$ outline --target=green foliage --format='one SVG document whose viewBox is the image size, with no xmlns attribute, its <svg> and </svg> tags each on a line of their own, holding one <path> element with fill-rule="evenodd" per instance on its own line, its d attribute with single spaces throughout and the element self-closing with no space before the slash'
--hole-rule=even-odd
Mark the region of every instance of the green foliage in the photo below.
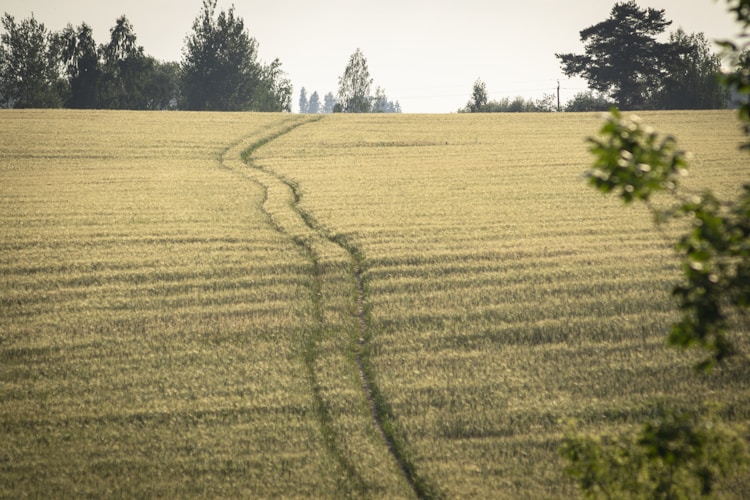
<svg viewBox="0 0 750 500">
<path fill-rule="evenodd" d="M 541 99 L 535 100 L 531 99 L 527 100 L 522 97 L 518 96 L 512 99 L 506 97 L 499 100 L 489 100 L 485 83 L 481 80 L 477 78 L 472 90 L 472 95 L 466 106 L 458 111 L 462 113 L 476 113 L 521 112 L 550 112 L 555 111 L 556 107 L 555 102 L 555 98 L 552 94 L 544 95 Z"/>
<path fill-rule="evenodd" d="M 724 108 L 726 103 L 726 93 L 717 81 L 721 61 L 710 49 L 708 42 L 702 34 L 689 35 L 680 29 L 671 34 L 668 42 L 663 43 L 656 40 L 671 23 L 665 16 L 665 11 L 651 8 L 641 9 L 634 0 L 615 4 L 608 19 L 581 31 L 580 35 L 585 47 L 585 54 L 556 54 L 566 75 L 582 77 L 588 81 L 590 88 L 611 98 L 620 109 L 693 109 Z"/>
<path fill-rule="evenodd" d="M 710 357 L 698 366 L 706 371 L 716 363 L 735 353 L 735 347 L 727 336 L 732 326 L 732 318 L 747 319 L 744 315 L 750 305 L 750 191 L 750 184 L 744 186 L 737 200 L 720 200 L 710 192 L 690 195 L 680 188 L 679 181 L 686 168 L 686 153 L 676 148 L 676 140 L 669 136 L 662 138 L 652 129 L 642 126 L 639 120 L 623 117 L 619 111 L 613 109 L 601 131 L 604 139 L 590 139 L 591 151 L 595 157 L 594 167 L 587 174 L 590 183 L 604 193 L 615 192 L 626 204 L 638 199 L 649 203 L 656 192 L 667 192 L 673 201 L 665 208 L 648 203 L 656 219 L 660 223 L 678 219 L 687 222 L 687 230 L 679 239 L 675 247 L 682 261 L 683 281 L 673 288 L 673 294 L 679 301 L 682 319 L 674 325 L 668 340 L 671 345 L 685 347 L 697 345 L 709 351 Z"/>
<path fill-rule="evenodd" d="M 732 308 L 741 313 L 750 306 L 750 198 L 750 185 L 745 185 L 737 200 L 722 201 L 710 192 L 689 196 L 679 190 L 678 180 L 686 168 L 685 153 L 677 149 L 673 137 L 660 138 L 656 132 L 644 127 L 636 120 L 624 118 L 614 109 L 600 132 L 606 139 L 590 139 L 592 152 L 596 157 L 594 168 L 587 174 L 592 185 L 605 192 L 617 191 L 619 196 L 627 203 L 637 199 L 648 201 L 654 192 L 667 191 L 675 201 L 667 209 L 650 206 L 658 221 L 662 222 L 677 218 L 688 219 L 688 229 L 675 246 L 681 257 L 684 281 L 673 289 L 673 293 L 679 300 L 683 318 L 673 326 L 669 339 L 669 344 L 683 347 L 698 345 L 708 350 L 712 356 L 700 364 L 701 369 L 710 369 L 714 363 L 736 353 L 733 344 L 726 336 L 731 326 Z"/>
<path fill-rule="evenodd" d="M 729 11 L 736 15 L 736 20 L 740 23 L 746 28 L 750 25 L 750 0 L 726 0 L 730 7 Z"/>
<path fill-rule="evenodd" d="M 585 46 L 585 54 L 556 54 L 561 63 L 564 73 L 568 76 L 580 76 L 586 79 L 592 89 L 609 94 L 621 108 L 636 109 L 644 107 L 650 98 L 649 93 L 659 78 L 662 66 L 661 58 L 668 50 L 668 45 L 659 42 L 655 39 L 672 23 L 664 18 L 664 11 L 651 8 L 641 10 L 634 1 L 615 4 L 608 19 L 581 31 L 580 37 Z"/>
<path fill-rule="evenodd" d="M 655 97 L 655 105 L 662 109 L 725 109 L 728 99 L 727 91 L 718 78 L 721 70 L 721 58 L 711 50 L 709 42 L 702 33 L 688 34 L 681 29 L 670 34 L 669 44 L 674 48 L 671 52 L 672 57 L 665 61 L 665 74 L 662 80 L 661 86 Z"/>
<path fill-rule="evenodd" d="M 373 80 L 370 76 L 367 61 L 360 49 L 357 49 L 351 56 L 343 74 L 339 79 L 339 87 L 337 100 L 341 107 L 341 112 L 354 113 L 366 113 L 371 111 L 371 101 L 370 90 Z"/>
<path fill-rule="evenodd" d="M 581 112 L 602 111 L 606 111 L 612 108 L 615 105 L 603 94 L 588 90 L 589 91 L 580 92 L 565 104 L 565 111 L 570 112 Z"/>
<path fill-rule="evenodd" d="M 260 74 L 260 82 L 254 93 L 252 100 L 251 110 L 255 111 L 274 112 L 291 112 L 292 88 L 291 82 L 284 71 L 281 68 L 281 63 L 278 58 L 268 65 L 263 65 Z"/>
<path fill-rule="evenodd" d="M 154 59 L 146 57 L 143 47 L 137 45 L 137 40 L 131 23 L 125 16 L 121 16 L 110 31 L 111 37 L 109 43 L 100 47 L 99 51 L 102 59 L 103 77 L 101 83 L 99 107 L 110 109 L 147 109 L 149 100 L 146 93 L 154 68 Z"/>
<path fill-rule="evenodd" d="M 686 154 L 676 148 L 676 141 L 669 136 L 663 138 L 634 119 L 625 118 L 614 108 L 601 131 L 605 139 L 589 139 L 595 159 L 594 167 L 587 174 L 591 184 L 605 193 L 614 192 L 627 203 L 637 200 L 645 201 L 659 223 L 680 220 L 688 225 L 675 245 L 682 264 L 683 281 L 672 289 L 681 311 L 681 320 L 672 326 L 668 344 L 679 347 L 698 346 L 709 352 L 709 357 L 696 365 L 699 370 L 706 371 L 738 352 L 729 333 L 746 331 L 750 298 L 750 184 L 745 184 L 735 200 L 723 200 L 707 190 L 699 194 L 689 193 L 679 185 L 679 179 L 686 166 Z M 595 439 L 570 433 L 560 450 L 569 463 L 565 471 L 587 495 L 608 497 L 673 498 L 704 496 L 713 493 L 716 485 L 746 464 L 747 454 L 743 441 L 714 419 L 697 418 L 692 413 L 663 410 L 657 420 L 646 422 L 635 436 L 626 433 L 614 438 Z M 740 65 L 737 71 L 724 79 L 741 93 L 750 93 L 745 65 Z M 741 107 L 739 115 L 747 133 L 750 120 L 750 103 Z M 669 202 L 652 204 L 651 197 L 660 192 L 669 194 Z M 742 1 L 736 9 L 739 17 L 750 15 Z M 739 58 L 739 47 L 726 43 L 727 48 Z"/>
<path fill-rule="evenodd" d="M 596 157 L 595 168 L 588 172 L 590 183 L 604 192 L 615 192 L 627 203 L 637 200 L 646 201 L 659 223 L 677 219 L 688 222 L 688 229 L 675 245 L 682 261 L 683 281 L 673 288 L 673 295 L 678 299 L 683 318 L 673 326 L 668 343 L 678 347 L 699 346 L 709 351 L 710 356 L 698 365 L 698 369 L 708 371 L 717 363 L 736 353 L 736 348 L 728 336 L 735 321 L 747 321 L 746 311 L 750 305 L 750 185 L 745 185 L 736 201 L 722 201 L 710 192 L 689 196 L 683 194 L 677 182 L 685 166 L 685 153 L 677 149 L 673 137 L 660 138 L 653 130 L 642 127 L 638 121 L 623 118 L 617 110 L 613 110 L 602 131 L 607 140 L 592 139 L 592 151 Z M 677 413 L 667 410 L 658 420 L 646 423 L 634 439 L 625 434 L 619 437 L 596 440 L 580 436 L 569 436 L 561 449 L 570 463 L 565 472 L 590 496 L 621 497 L 682 498 L 699 492 L 702 496 L 711 493 L 716 482 L 736 472 L 735 465 L 745 463 L 746 455 L 741 441 L 712 420 L 705 421 L 693 418 L 689 413 Z M 666 208 L 657 208 L 649 202 L 653 193 L 668 192 L 675 202 Z"/>
<path fill-rule="evenodd" d="M 643 127 L 637 117 L 625 118 L 617 109 L 613 109 L 600 131 L 603 139 L 590 138 L 591 150 L 595 157 L 594 168 L 587 172 L 590 183 L 605 193 L 615 191 L 627 204 L 637 199 L 648 201 L 654 192 L 666 189 L 672 191 L 676 189 L 678 177 L 683 174 L 686 166 L 685 153 L 677 149 L 675 139 L 670 136 L 662 138 L 650 127 Z"/>
<path fill-rule="evenodd" d="M 269 65 L 264 65 L 257 60 L 258 44 L 246 31 L 242 18 L 235 16 L 234 5 L 227 11 L 216 12 L 217 0 L 204 0 L 202 10 L 193 25 L 193 32 L 187 39 L 182 62 L 184 99 L 186 108 L 192 110 L 236 111 L 289 111 L 291 107 L 291 84 L 281 69 L 281 64 L 278 59 Z"/>
<path fill-rule="evenodd" d="M 257 41 L 249 36 L 245 29 L 243 19 L 235 17 L 234 6 L 228 12 L 222 11 L 216 15 L 217 0 L 204 0 L 201 13 L 194 21 L 193 32 L 187 39 L 183 54 L 183 84 L 186 109 L 194 110 L 240 111 L 249 109 L 253 92 L 258 83 L 260 75 L 260 67 L 257 61 Z"/>
<path fill-rule="evenodd" d="M 158 110 L 176 109 L 181 99 L 180 70 L 180 65 L 176 62 L 161 62 L 150 58 L 153 69 L 145 91 L 147 102 L 147 109 Z"/>
<path fill-rule="evenodd" d="M 488 101 L 488 95 L 485 83 L 478 78 L 473 85 L 471 100 L 467 104 L 467 110 L 470 112 L 479 112 L 483 111 Z"/>
<path fill-rule="evenodd" d="M 100 82 L 102 77 L 102 71 L 96 45 L 91 27 L 84 23 L 76 28 L 69 24 L 64 30 L 57 35 L 56 42 L 60 48 L 61 61 L 64 66 L 69 80 L 70 94 L 65 106 L 78 109 L 92 109 L 98 107 Z"/>
<path fill-rule="evenodd" d="M 120 16 L 111 30 L 109 43 L 97 46 L 91 28 L 85 22 L 76 28 L 70 25 L 54 36 L 60 63 L 63 67 L 67 76 L 66 106 L 73 108 L 91 109 L 95 108 L 112 109 L 172 109 L 176 107 L 180 95 L 179 82 L 179 65 L 175 63 L 162 63 L 145 54 L 143 48 L 137 44 L 137 38 L 132 25 L 125 16 Z"/>
<path fill-rule="evenodd" d="M 643 424 L 636 433 L 624 432 L 618 436 L 598 438 L 582 435 L 571 425 L 560 449 L 561 454 L 568 462 L 565 471 L 589 498 L 689 498 L 712 495 L 720 482 L 742 472 L 748 463 L 745 444 L 736 431 L 721 423 L 714 415 L 700 415 L 660 408 L 655 417 Z"/>
<path fill-rule="evenodd" d="M 60 77 L 58 70 L 56 48 L 52 35 L 43 24 L 38 22 L 33 16 L 16 24 L 14 17 L 6 13 L 2 18 L 1 23 L 5 32 L 0 37 L 0 106 L 22 108 L 41 108 L 58 107 L 62 104 L 60 94 Z"/>
</svg>

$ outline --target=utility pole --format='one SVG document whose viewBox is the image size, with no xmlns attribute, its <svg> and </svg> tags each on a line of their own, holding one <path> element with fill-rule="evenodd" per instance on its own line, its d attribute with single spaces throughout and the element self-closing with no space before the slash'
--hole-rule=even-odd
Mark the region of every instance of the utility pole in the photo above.
<svg viewBox="0 0 750 500">
<path fill-rule="evenodd" d="M 560 82 L 558 78 L 557 83 L 557 111 L 559 112 L 561 111 L 560 100 Z"/>
</svg>

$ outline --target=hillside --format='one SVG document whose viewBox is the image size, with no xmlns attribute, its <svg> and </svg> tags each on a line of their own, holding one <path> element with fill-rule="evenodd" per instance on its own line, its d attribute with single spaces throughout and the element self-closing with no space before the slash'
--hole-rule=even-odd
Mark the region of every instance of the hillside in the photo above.
<svg viewBox="0 0 750 500">
<path fill-rule="evenodd" d="M 661 400 L 692 408 L 708 394 L 732 423 L 750 423 L 750 373 L 746 363 L 733 363 L 706 379 L 691 371 L 691 355 L 664 347 L 664 337 L 677 313 L 668 292 L 679 274 L 671 249 L 644 209 L 623 207 L 586 187 L 581 175 L 591 162 L 584 140 L 600 127 L 598 114 L 400 115 L 330 115 L 321 119 L 284 114 L 1 111 L 0 116 L 0 304 L 0 496 L 354 497 L 568 497 L 575 492 L 563 477 L 557 449 L 568 419 L 593 432 L 626 426 L 651 413 Z M 690 184 L 729 193 L 747 179 L 746 158 L 736 148 L 741 136 L 730 111 L 643 113 L 647 122 L 678 137 L 680 145 L 693 153 Z M 750 482 L 729 486 L 728 496 L 740 498 L 750 490 Z"/>
</svg>

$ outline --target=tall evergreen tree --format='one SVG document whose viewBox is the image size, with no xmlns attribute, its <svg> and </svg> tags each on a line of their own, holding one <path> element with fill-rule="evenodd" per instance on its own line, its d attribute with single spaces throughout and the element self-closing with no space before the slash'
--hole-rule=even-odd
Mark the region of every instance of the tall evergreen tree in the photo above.
<svg viewBox="0 0 750 500">
<path fill-rule="evenodd" d="M 324 97 L 323 114 L 330 114 L 334 112 L 334 109 L 337 103 L 335 97 L 332 92 L 328 92 Z"/>
<path fill-rule="evenodd" d="M 302 87 L 301 92 L 300 90 L 299 105 L 299 111 L 302 115 L 308 113 L 308 102 L 307 95 L 305 87 Z"/>
<path fill-rule="evenodd" d="M 309 100 L 307 111 L 310 114 L 318 114 L 320 111 L 320 100 L 318 92 L 314 91 Z"/>
<path fill-rule="evenodd" d="M 585 54 L 555 54 L 561 63 L 564 73 L 568 76 L 580 76 L 588 81 L 590 88 L 608 95 L 623 109 L 637 109 L 648 107 L 653 99 L 653 95 L 659 88 L 665 69 L 665 62 L 673 55 L 673 46 L 668 43 L 660 43 L 655 39 L 672 23 L 664 18 L 664 11 L 651 8 L 642 9 L 632 0 L 628 2 L 615 4 L 608 19 L 581 31 L 580 36 L 585 48 Z"/>
</svg>

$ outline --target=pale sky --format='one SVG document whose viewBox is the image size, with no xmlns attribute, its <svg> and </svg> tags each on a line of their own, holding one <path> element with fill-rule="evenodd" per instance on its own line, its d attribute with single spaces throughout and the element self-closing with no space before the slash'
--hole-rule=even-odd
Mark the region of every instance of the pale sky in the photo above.
<svg viewBox="0 0 750 500">
<path fill-rule="evenodd" d="M 490 100 L 519 96 L 532 100 L 555 92 L 559 78 L 563 102 L 587 87 L 585 81 L 564 77 L 555 53 L 584 53 L 578 32 L 607 18 L 616 0 L 317 0 L 218 0 L 218 10 L 228 10 L 233 3 L 251 36 L 258 40 L 260 59 L 267 63 L 278 57 L 294 86 L 293 105 L 296 111 L 301 87 L 305 87 L 309 96 L 317 90 L 321 98 L 328 92 L 336 93 L 339 75 L 343 74 L 350 55 L 359 47 L 367 59 L 374 86 L 382 86 L 390 100 L 399 101 L 405 113 L 450 113 L 467 104 L 475 80 L 480 77 L 486 84 Z M 18 21 L 32 14 L 50 30 L 58 31 L 70 23 L 77 26 L 84 22 L 92 26 L 97 44 L 105 43 L 119 15 L 127 15 L 145 52 L 163 61 L 181 61 L 184 41 L 201 10 L 202 0 L 0 0 L 0 12 L 8 12 Z M 727 38 L 737 33 L 739 28 L 727 12 L 726 0 L 637 0 L 639 6 L 665 9 L 666 18 L 673 21 L 668 31 L 682 27 L 687 33 L 702 32 L 711 40 Z"/>
</svg>

